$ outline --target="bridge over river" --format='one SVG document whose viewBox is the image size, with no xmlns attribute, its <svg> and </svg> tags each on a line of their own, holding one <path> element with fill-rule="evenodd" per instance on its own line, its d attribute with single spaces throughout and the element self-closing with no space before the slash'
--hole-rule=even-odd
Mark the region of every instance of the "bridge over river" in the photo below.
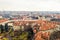
<svg viewBox="0 0 60 40">
<path fill-rule="evenodd" d="M 0 24 L 4 24 L 10 22 L 18 21 L 25 22 L 23 21 L 32 22 L 36 22 L 38 20 L 9 20 L 1 23 Z"/>
</svg>

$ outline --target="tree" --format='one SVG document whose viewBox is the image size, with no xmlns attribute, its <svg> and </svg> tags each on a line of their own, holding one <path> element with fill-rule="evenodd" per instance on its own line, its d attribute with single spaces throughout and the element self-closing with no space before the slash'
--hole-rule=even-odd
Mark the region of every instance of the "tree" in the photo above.
<svg viewBox="0 0 60 40">
<path fill-rule="evenodd" d="M 8 32 L 8 28 L 9 30 L 8 25 L 6 22 L 5 27 L 5 31 Z"/>
<path fill-rule="evenodd" d="M 3 33 L 4 29 L 3 30 L 3 25 L 0 25 L 0 32 Z"/>
</svg>

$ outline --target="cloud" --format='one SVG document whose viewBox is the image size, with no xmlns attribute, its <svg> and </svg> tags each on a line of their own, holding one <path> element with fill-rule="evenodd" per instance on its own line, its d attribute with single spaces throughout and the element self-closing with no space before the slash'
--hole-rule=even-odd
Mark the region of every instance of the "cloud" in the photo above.
<svg viewBox="0 0 60 40">
<path fill-rule="evenodd" d="M 60 1 L 58 0 L 0 0 L 0 10 L 5 10 L 10 11 L 8 10 L 14 11 L 12 10 L 21 11 L 60 11 Z"/>
</svg>

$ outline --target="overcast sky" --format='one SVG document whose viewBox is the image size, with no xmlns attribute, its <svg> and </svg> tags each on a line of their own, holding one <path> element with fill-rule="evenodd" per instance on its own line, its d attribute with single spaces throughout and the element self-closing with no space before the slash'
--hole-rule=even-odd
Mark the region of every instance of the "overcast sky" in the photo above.
<svg viewBox="0 0 60 40">
<path fill-rule="evenodd" d="M 0 0 L 0 10 L 3 11 L 3 10 L 10 11 L 60 11 L 60 0 Z"/>
</svg>

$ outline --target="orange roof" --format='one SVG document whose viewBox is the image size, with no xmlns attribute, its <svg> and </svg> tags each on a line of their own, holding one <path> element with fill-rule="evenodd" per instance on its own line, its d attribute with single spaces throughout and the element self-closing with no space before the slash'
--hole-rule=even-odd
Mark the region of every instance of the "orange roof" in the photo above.
<svg viewBox="0 0 60 40">
<path fill-rule="evenodd" d="M 35 40 L 46 40 L 42 38 L 44 37 L 45 38 L 49 38 L 50 32 L 46 32 L 40 31 L 37 33 L 36 33 L 34 37 L 35 37 Z"/>
<path fill-rule="evenodd" d="M 0 19 L 0 23 L 1 23 L 9 20 L 7 19 Z"/>
<path fill-rule="evenodd" d="M 38 29 L 42 30 L 46 30 L 50 29 L 55 28 L 57 23 L 55 22 L 50 22 L 43 20 L 40 20 L 36 21 L 32 22 L 34 21 L 16 21 L 15 20 L 14 25 L 17 26 L 22 24 L 23 25 L 30 22 L 31 23 L 35 23 L 40 24 L 40 28 Z"/>
</svg>

